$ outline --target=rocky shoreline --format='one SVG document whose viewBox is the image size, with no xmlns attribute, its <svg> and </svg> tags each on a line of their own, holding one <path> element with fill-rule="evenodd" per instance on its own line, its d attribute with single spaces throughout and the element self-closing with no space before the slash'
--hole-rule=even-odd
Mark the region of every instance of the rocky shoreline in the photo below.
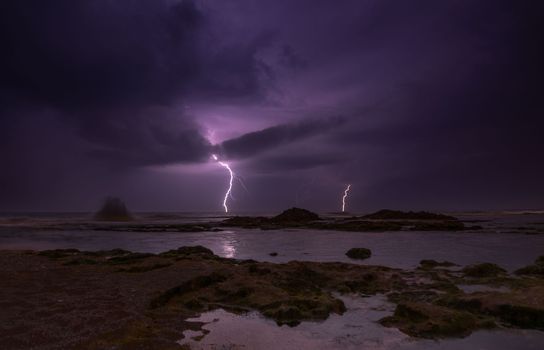
<svg viewBox="0 0 544 350">
<path fill-rule="evenodd" d="M 295 261 L 282 264 L 221 258 L 206 248 L 198 246 L 181 248 L 157 254 L 135 253 L 118 249 L 109 251 L 85 252 L 72 249 L 43 251 L 0 251 L 0 279 L 4 282 L 0 292 L 1 317 L 0 338 L 4 348 L 19 349 L 34 347 L 47 348 L 127 349 L 146 348 L 178 349 L 183 330 L 200 328 L 203 324 L 185 321 L 203 312 L 219 308 L 238 313 L 256 311 L 282 325 L 296 326 L 299 322 L 324 320 L 332 313 L 342 314 L 346 309 L 338 294 L 365 296 L 383 294 L 397 306 L 394 314 L 379 321 L 385 327 L 395 327 L 413 337 L 437 339 L 448 337 L 463 337 L 479 329 L 508 327 L 544 330 L 544 257 L 539 258 L 534 264 L 511 275 L 496 265 L 488 264 L 460 267 L 453 263 L 424 260 L 416 270 L 403 270 L 379 266 Z M 459 285 L 480 285 L 490 288 L 474 293 L 465 293 Z M 505 291 L 498 292 L 491 287 L 501 287 Z"/>
</svg>

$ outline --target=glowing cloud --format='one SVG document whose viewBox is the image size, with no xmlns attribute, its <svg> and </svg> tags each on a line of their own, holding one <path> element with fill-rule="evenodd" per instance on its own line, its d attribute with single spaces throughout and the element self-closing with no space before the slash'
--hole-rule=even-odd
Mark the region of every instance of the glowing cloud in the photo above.
<svg viewBox="0 0 544 350">
<path fill-rule="evenodd" d="M 218 157 L 214 154 L 212 154 L 212 158 L 220 165 L 228 170 L 230 177 L 229 181 L 229 185 L 224 197 L 223 204 L 223 208 L 224 206 L 225 213 L 228 213 L 228 209 L 227 202 L 228 199 L 231 194 L 233 184 L 234 174 L 229 165 L 229 164 L 219 161 Z"/>
<path fill-rule="evenodd" d="M 342 198 L 342 212 L 345 212 L 346 199 L 348 195 L 349 189 L 350 191 L 351 184 L 348 184 L 344 192 L 344 194 Z"/>
</svg>

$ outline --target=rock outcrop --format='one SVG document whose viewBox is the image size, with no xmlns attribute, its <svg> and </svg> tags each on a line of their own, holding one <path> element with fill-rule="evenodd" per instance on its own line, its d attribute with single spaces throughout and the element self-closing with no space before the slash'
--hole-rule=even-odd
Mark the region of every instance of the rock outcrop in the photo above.
<svg viewBox="0 0 544 350">
<path fill-rule="evenodd" d="M 103 221 L 129 221 L 133 219 L 123 201 L 121 199 L 114 197 L 108 197 L 99 211 L 95 215 L 95 219 Z"/>
</svg>

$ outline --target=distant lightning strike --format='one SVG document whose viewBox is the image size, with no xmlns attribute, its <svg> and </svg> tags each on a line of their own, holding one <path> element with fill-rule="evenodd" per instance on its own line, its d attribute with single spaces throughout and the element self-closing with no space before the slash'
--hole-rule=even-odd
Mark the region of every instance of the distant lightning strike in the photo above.
<svg viewBox="0 0 544 350">
<path fill-rule="evenodd" d="M 346 199 L 348 195 L 349 189 L 350 191 L 351 184 L 348 184 L 344 192 L 344 194 L 342 198 L 342 212 L 345 212 Z"/>
<path fill-rule="evenodd" d="M 227 191 L 225 194 L 223 202 L 223 206 L 226 214 L 228 211 L 227 201 L 231 193 L 233 185 L 234 174 L 229 165 L 229 164 L 223 162 L 218 160 L 218 158 L 214 153 L 212 156 L 214 160 L 218 162 L 218 164 L 227 169 L 229 173 L 230 177 L 229 182 L 229 186 Z"/>
</svg>

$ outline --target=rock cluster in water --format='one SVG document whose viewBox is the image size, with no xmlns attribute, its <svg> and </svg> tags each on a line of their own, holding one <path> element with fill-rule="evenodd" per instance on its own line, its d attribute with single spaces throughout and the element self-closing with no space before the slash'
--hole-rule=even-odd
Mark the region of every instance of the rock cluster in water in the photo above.
<svg viewBox="0 0 544 350">
<path fill-rule="evenodd" d="M 371 255 L 371 250 L 366 248 L 351 248 L 346 252 L 346 256 L 353 259 L 357 259 L 361 260 L 369 258 Z"/>
<path fill-rule="evenodd" d="M 268 229 L 299 228 L 363 232 L 378 231 L 456 231 L 482 229 L 477 226 L 466 227 L 463 222 L 451 216 L 426 212 L 405 212 L 393 210 L 381 210 L 375 213 L 359 217 L 321 218 L 316 213 L 300 208 L 291 208 L 274 217 L 259 217 L 237 216 L 224 220 L 221 226 Z"/>
</svg>

